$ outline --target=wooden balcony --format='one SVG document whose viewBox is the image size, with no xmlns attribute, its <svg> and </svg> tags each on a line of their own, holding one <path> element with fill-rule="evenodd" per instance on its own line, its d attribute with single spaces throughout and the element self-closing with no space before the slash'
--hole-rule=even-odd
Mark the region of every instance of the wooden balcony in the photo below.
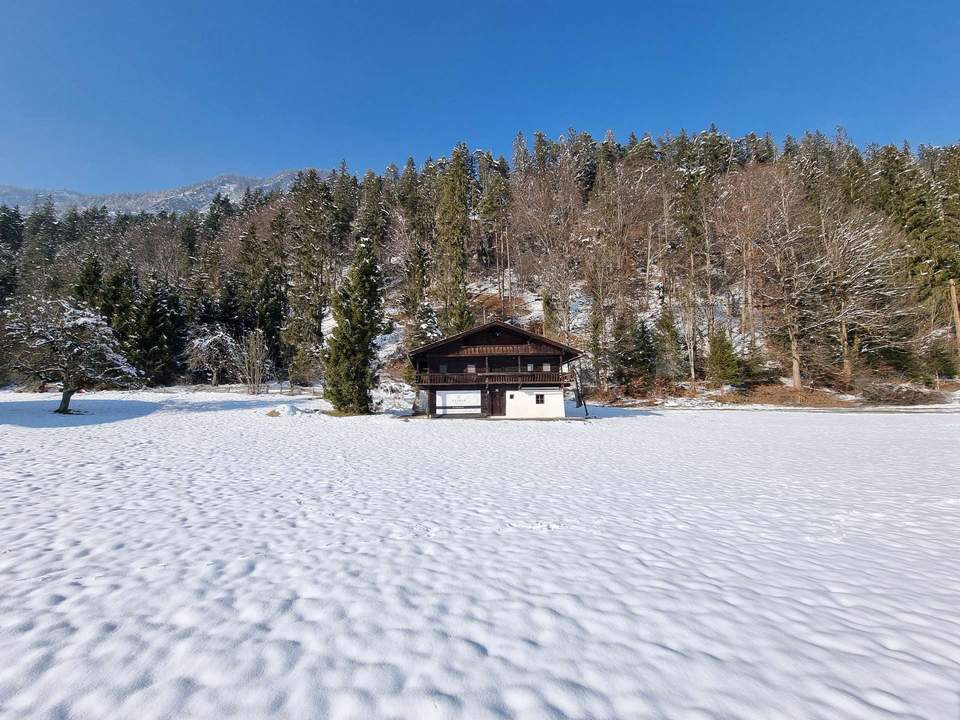
<svg viewBox="0 0 960 720">
<path fill-rule="evenodd" d="M 525 344 L 488 345 L 462 345 L 455 350 L 441 353 L 428 353 L 429 356 L 455 357 L 470 356 L 515 356 L 538 355 L 555 356 L 559 354 L 557 348 L 535 343 L 527 343 Z"/>
<path fill-rule="evenodd" d="M 427 372 L 417 373 L 416 384 L 421 386 L 454 385 L 512 384 L 527 385 L 545 384 L 550 385 L 565 384 L 569 382 L 569 373 L 561 372 L 527 372 L 507 371 L 505 372 L 451 373 L 437 373 Z"/>
</svg>

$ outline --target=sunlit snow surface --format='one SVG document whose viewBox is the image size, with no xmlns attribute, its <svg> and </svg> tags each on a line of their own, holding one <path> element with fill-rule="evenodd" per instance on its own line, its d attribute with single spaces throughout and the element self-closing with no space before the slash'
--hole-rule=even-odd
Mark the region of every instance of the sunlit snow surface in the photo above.
<svg viewBox="0 0 960 720">
<path fill-rule="evenodd" d="M 272 406 L 316 404 L 304 399 L 185 392 L 87 395 L 73 401 L 87 416 L 53 416 L 54 397 L 0 393 L 0 717 L 7 718 L 714 718 L 960 718 L 960 414 L 817 413 L 754 411 L 611 411 L 591 422 L 408 421 L 397 417 L 337 418 L 316 414 L 265 415 Z"/>
</svg>

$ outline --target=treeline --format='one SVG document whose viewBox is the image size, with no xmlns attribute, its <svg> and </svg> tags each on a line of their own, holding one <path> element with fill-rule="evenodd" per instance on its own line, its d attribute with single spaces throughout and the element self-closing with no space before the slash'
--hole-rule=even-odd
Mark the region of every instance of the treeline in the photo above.
<svg viewBox="0 0 960 720">
<path fill-rule="evenodd" d="M 103 207 L 57 215 L 48 201 L 29 211 L 0 207 L 0 300 L 73 296 L 100 311 L 131 360 L 153 384 L 171 384 L 189 371 L 185 350 L 189 341 L 225 332 L 238 342 L 255 330 L 262 333 L 274 372 L 295 382 L 313 382 L 324 375 L 324 320 L 360 239 L 367 238 L 387 290 L 389 316 L 405 326 L 407 347 L 470 327 L 481 314 L 514 318 L 527 315 L 526 298 L 542 300 L 542 331 L 589 349 L 591 381 L 602 390 L 613 384 L 648 388 L 658 376 L 669 382 L 710 377 L 728 382 L 780 371 L 802 382 L 849 387 L 876 375 L 928 380 L 957 373 L 949 283 L 960 276 L 960 146 L 912 149 L 890 145 L 859 149 L 841 133 L 832 138 L 813 132 L 777 146 L 768 135 L 732 138 L 713 128 L 695 135 L 598 140 L 574 130 L 559 139 L 517 136 L 511 160 L 459 145 L 446 157 L 356 177 L 344 166 L 332 173 L 303 172 L 287 194 L 248 194 L 237 204 L 219 195 L 206 213 L 111 216 Z"/>
</svg>

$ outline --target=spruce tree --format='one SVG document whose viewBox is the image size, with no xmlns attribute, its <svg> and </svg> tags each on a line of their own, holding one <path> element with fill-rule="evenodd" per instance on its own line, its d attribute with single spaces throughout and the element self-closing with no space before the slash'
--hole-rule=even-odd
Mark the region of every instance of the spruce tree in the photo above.
<svg viewBox="0 0 960 720">
<path fill-rule="evenodd" d="M 137 333 L 137 302 L 139 294 L 139 280 L 135 271 L 129 261 L 123 261 L 114 268 L 106 279 L 101 294 L 100 311 L 106 319 L 125 352 L 133 350 L 131 344 Z"/>
<path fill-rule="evenodd" d="M 63 275 L 55 271 L 54 263 L 59 249 L 60 237 L 60 224 L 52 200 L 49 199 L 37 207 L 28 216 L 24 224 L 22 249 L 19 258 L 18 278 L 20 286 L 27 292 L 45 293 L 49 291 L 56 291 L 63 287 L 65 279 Z"/>
<path fill-rule="evenodd" d="M 182 369 L 182 354 L 184 349 L 186 326 L 186 312 L 175 289 L 162 279 L 153 275 L 147 282 L 142 294 L 136 314 L 136 335 L 132 340 L 132 361 L 144 374 L 147 382 L 154 385 L 168 385 L 173 383 Z"/>
<path fill-rule="evenodd" d="M 413 349 L 437 340 L 443 336 L 440 330 L 436 312 L 427 302 L 423 300 L 417 309 L 408 326 L 407 333 L 407 347 Z"/>
<path fill-rule="evenodd" d="M 645 321 L 636 319 L 632 312 L 624 311 L 619 313 L 612 329 L 612 348 L 610 353 L 611 375 L 614 382 L 622 386 L 628 386 L 639 383 L 645 388 L 651 387 L 655 378 L 657 363 L 656 349 L 652 335 Z"/>
<path fill-rule="evenodd" d="M 440 188 L 440 196 L 437 209 L 436 252 L 439 277 L 439 288 L 442 305 L 441 316 L 441 326 L 445 333 L 454 334 L 470 328 L 473 322 L 472 313 L 467 300 L 466 275 L 468 260 L 466 246 L 469 229 L 469 207 L 470 177 L 466 146 L 460 145 L 452 152 L 450 162 L 443 175 Z"/>
<path fill-rule="evenodd" d="M 336 325 L 325 347 L 324 355 L 326 386 L 325 397 L 330 400 L 337 412 L 363 414 L 371 412 L 370 392 L 377 382 L 376 351 L 375 340 L 383 328 L 384 314 L 384 285 L 373 244 L 363 237 L 357 244 L 352 264 L 333 297 L 332 310 Z"/>
<path fill-rule="evenodd" d="M 103 276 L 104 269 L 103 264 L 98 255 L 92 254 L 85 259 L 73 288 L 73 293 L 76 298 L 96 308 L 101 306 L 104 281 Z"/>
<path fill-rule="evenodd" d="M 740 362 L 728 335 L 726 331 L 721 329 L 715 329 L 709 339 L 709 354 L 707 360 L 707 378 L 714 387 L 737 384 L 742 381 Z"/>
<path fill-rule="evenodd" d="M 667 306 L 663 306 L 654 329 L 654 343 L 656 348 L 657 366 L 657 375 L 667 378 L 673 381 L 681 380 L 688 376 L 687 355 L 685 344 L 682 335 L 679 331 L 672 310 Z"/>
<path fill-rule="evenodd" d="M 292 261 L 288 296 L 289 312 L 283 331 L 283 340 L 290 348 L 291 356 L 289 374 L 291 382 L 309 384 L 319 377 L 323 339 L 322 324 L 329 300 L 328 276 L 332 276 L 332 261 L 330 257 L 332 212 L 327 185 L 321 183 L 315 170 L 311 170 L 299 176 L 291 191 L 293 208 L 292 247 Z"/>
<path fill-rule="evenodd" d="M 8 299 L 14 295 L 17 285 L 17 270 L 18 256 L 22 247 L 24 222 L 18 207 L 11 208 L 0 204 L 0 308 L 4 307 Z"/>
</svg>

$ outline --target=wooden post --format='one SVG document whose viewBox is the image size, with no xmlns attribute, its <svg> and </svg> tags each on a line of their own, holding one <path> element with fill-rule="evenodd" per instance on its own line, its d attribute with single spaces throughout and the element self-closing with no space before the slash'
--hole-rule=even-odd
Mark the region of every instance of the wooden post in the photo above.
<svg viewBox="0 0 960 720">
<path fill-rule="evenodd" d="M 957 348 L 958 360 L 960 360 L 960 304 L 958 304 L 958 297 L 955 279 L 950 279 L 950 289 L 955 336 L 955 340 Z"/>
</svg>

